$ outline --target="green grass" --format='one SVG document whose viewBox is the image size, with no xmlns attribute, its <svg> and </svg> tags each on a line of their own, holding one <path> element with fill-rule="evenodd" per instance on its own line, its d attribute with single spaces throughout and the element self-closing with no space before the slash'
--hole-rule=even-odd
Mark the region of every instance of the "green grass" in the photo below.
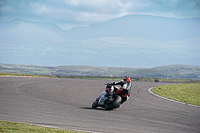
<svg viewBox="0 0 200 133">
<path fill-rule="evenodd" d="M 65 78 L 82 79 L 86 79 L 103 80 L 111 80 L 118 81 L 123 79 L 125 77 L 117 77 L 101 76 L 71 76 L 67 75 L 69 76 L 61 75 L 40 75 L 28 74 L 12 73 L 1 73 L 0 71 L 0 76 L 19 76 L 32 77 L 36 77 L 53 78 Z M 177 79 L 161 78 L 155 78 L 151 77 L 153 78 L 143 77 L 132 77 L 131 79 L 132 81 L 149 82 L 155 82 L 172 83 L 200 83 L 200 80 L 188 79 Z"/>
<path fill-rule="evenodd" d="M 159 80 L 160 82 L 164 82 L 162 78 L 170 78 L 165 82 L 169 82 L 169 79 L 174 78 L 179 78 L 200 79 L 200 78 L 197 77 L 200 75 L 200 66 L 193 66 L 179 65 L 165 66 L 150 68 L 133 68 L 113 67 L 102 67 L 82 66 L 61 66 L 53 67 L 30 65 L 7 64 L 6 64 L 0 64 L 0 72 L 5 73 L 13 73 L 32 74 L 45 75 L 56 76 L 75 76 L 91 76 L 102 77 L 100 76 L 107 77 L 123 77 L 127 75 L 127 76 L 134 77 L 155 77 L 160 78 Z M 144 79 L 144 78 L 141 80 L 148 80 L 149 82 L 149 79 Z"/>
<path fill-rule="evenodd" d="M 178 101 L 186 103 L 200 106 L 200 83 L 196 84 L 195 83 L 192 83 L 188 84 L 181 84 L 171 85 L 159 86 L 152 89 L 152 93 L 153 92 L 164 97 Z"/>
<path fill-rule="evenodd" d="M 56 78 L 54 76 L 42 75 L 26 74 L 14 73 L 1 73 L 0 71 L 0 75 L 4 75 L 5 77 L 5 75 L 12 76 L 20 76 L 33 77 L 38 77 L 51 78 Z"/>
<path fill-rule="evenodd" d="M 54 128 L 44 127 L 36 125 L 24 123 L 13 122 L 5 121 L 1 121 L 0 119 L 0 133 L 85 133 L 83 132 L 77 131 L 73 131 L 61 129 Z"/>
</svg>

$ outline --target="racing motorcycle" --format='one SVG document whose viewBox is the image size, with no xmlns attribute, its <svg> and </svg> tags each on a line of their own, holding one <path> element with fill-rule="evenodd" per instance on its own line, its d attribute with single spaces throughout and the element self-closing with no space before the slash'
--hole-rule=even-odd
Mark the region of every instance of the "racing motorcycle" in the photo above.
<svg viewBox="0 0 200 133">
<path fill-rule="evenodd" d="M 114 90 L 114 85 L 110 85 L 109 83 L 105 84 L 107 85 L 105 90 L 103 92 L 100 97 L 99 97 L 93 102 L 92 107 L 93 108 L 97 108 L 98 106 L 106 109 L 107 110 L 112 110 L 120 107 L 122 100 L 123 97 L 128 95 L 125 95 L 122 93 L 124 89 L 122 87 L 118 90 L 115 93 Z"/>
</svg>

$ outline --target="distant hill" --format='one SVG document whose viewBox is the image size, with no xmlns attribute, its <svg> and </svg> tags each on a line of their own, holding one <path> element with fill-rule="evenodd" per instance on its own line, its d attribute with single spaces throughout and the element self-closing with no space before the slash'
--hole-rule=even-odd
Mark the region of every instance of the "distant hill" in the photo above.
<svg viewBox="0 0 200 133">
<path fill-rule="evenodd" d="M 40 66 L 67 66 L 74 65 L 114 67 L 136 67 L 151 68 L 156 66 L 160 66 L 176 64 L 183 64 L 187 65 L 200 66 L 200 46 L 199 48 L 200 40 L 200 18 L 168 18 L 155 16 L 139 15 L 130 15 L 100 23 L 92 24 L 86 27 L 78 27 L 68 30 L 64 30 L 52 23 L 38 22 L 26 20 L 18 18 L 8 22 L 0 22 L 0 63 L 9 64 L 24 64 L 28 65 L 33 64 Z"/>
<path fill-rule="evenodd" d="M 90 39 L 106 37 L 135 37 L 144 38 L 150 40 L 154 40 L 162 42 L 172 41 L 176 40 L 189 39 L 193 38 L 200 37 L 200 32 L 197 30 L 200 30 L 200 18 L 170 18 L 154 16 L 142 15 L 128 15 L 123 17 L 114 19 L 106 22 L 97 24 L 91 25 L 85 28 L 77 28 L 69 30 L 68 35 L 70 38 L 79 39 Z"/>
<path fill-rule="evenodd" d="M 0 64 L 0 72 L 9 73 L 33 74 L 47 75 L 51 75 L 76 76 L 98 76 L 119 77 L 125 76 L 136 77 L 145 77 L 166 78 L 193 78 L 198 79 L 198 76 L 200 76 L 200 67 L 198 66 L 191 66 L 179 65 L 163 66 L 151 68 L 127 68 L 107 67 L 102 67 L 82 66 L 66 66 L 50 67 L 46 67 L 31 65 L 24 65 L 4 64 Z"/>
<path fill-rule="evenodd" d="M 26 20 L 18 18 L 8 22 L 1 22 L 0 25 L 1 33 L 8 33 L 3 36 L 14 35 L 12 39 L 16 39 L 25 35 L 25 36 L 29 38 L 35 35 L 43 37 L 49 34 L 49 35 L 56 34 L 54 35 L 56 38 L 56 35 L 68 41 L 81 40 L 93 39 L 97 38 L 110 37 L 121 37 L 119 38 L 128 37 L 135 37 L 144 38 L 150 40 L 154 40 L 163 42 L 170 41 L 178 40 L 189 39 L 200 37 L 200 27 L 199 22 L 200 24 L 200 18 L 171 18 L 154 16 L 144 15 L 128 15 L 123 17 L 114 19 L 101 23 L 92 24 L 86 27 L 79 27 L 73 28 L 69 30 L 63 30 L 58 26 L 52 23 L 39 22 Z M 23 42 L 23 40 L 18 40 L 18 43 Z M 48 38 L 51 39 L 51 37 Z"/>
</svg>

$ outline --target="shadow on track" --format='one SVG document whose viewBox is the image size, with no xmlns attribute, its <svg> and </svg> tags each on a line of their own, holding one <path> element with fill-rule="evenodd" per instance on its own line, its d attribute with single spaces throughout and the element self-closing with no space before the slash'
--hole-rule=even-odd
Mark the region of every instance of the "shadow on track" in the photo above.
<svg viewBox="0 0 200 133">
<path fill-rule="evenodd" d="M 106 110 L 102 108 L 97 108 L 87 107 L 78 107 L 84 109 L 97 110 Z"/>
<path fill-rule="evenodd" d="M 107 110 L 103 108 L 98 108 L 86 107 L 80 107 L 78 108 L 86 109 L 95 110 L 108 111 L 114 111 L 116 109 L 111 110 Z"/>
</svg>

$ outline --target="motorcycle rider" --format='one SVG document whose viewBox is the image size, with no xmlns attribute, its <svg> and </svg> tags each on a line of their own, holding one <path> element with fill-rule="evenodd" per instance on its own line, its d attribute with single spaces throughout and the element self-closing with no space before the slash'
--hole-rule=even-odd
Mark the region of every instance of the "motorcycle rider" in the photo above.
<svg viewBox="0 0 200 133">
<path fill-rule="evenodd" d="M 106 88 L 109 88 L 109 90 L 106 95 L 108 96 L 113 94 L 115 92 L 117 94 L 121 94 L 123 95 L 121 104 L 122 104 L 129 99 L 131 91 L 131 86 L 132 86 L 130 77 L 128 77 L 126 76 L 123 80 L 116 82 L 108 83 Z M 116 85 L 113 87 L 111 87 L 111 85 Z M 120 87 L 116 86 L 119 85 L 120 85 Z"/>
</svg>

